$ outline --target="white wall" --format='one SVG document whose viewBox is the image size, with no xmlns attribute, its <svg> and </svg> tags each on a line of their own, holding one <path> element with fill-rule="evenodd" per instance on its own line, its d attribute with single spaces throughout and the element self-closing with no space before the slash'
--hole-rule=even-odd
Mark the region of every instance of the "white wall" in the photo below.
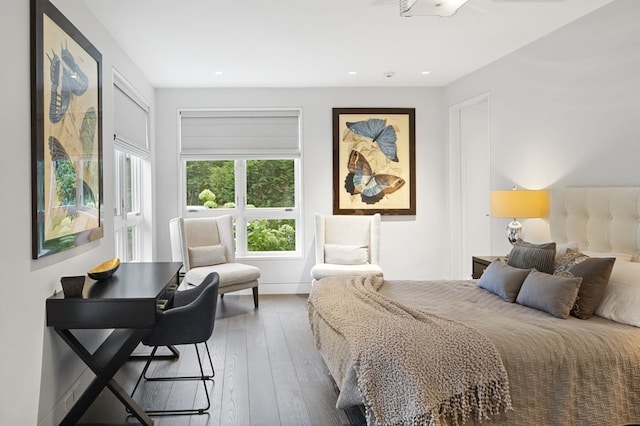
<svg viewBox="0 0 640 426">
<path fill-rule="evenodd" d="M 640 185 L 637 163 L 640 156 L 640 33 L 640 1 L 620 0 L 442 89 L 413 88 L 401 89 L 249 89 L 157 90 L 157 164 L 156 224 L 158 261 L 169 259 L 168 219 L 178 214 L 176 107 L 245 107 L 298 106 L 303 108 L 304 131 L 304 260 L 255 263 L 263 269 L 263 290 L 284 283 L 298 289 L 309 281 L 308 271 L 313 261 L 313 213 L 330 213 L 332 204 L 331 181 L 332 156 L 331 107 L 415 107 L 417 111 L 417 217 L 384 217 L 382 228 L 382 262 L 388 278 L 436 278 L 446 276 L 447 232 L 445 107 L 484 92 L 491 91 L 492 187 L 501 190 L 514 184 L 524 188 L 573 185 Z M 112 218 L 107 217 L 102 240 L 36 261 L 31 260 L 30 105 L 30 32 L 29 1 L 4 0 L 0 23 L 4 35 L 11 34 L 0 46 L 4 66 L 0 67 L 0 123 L 5 151 L 0 157 L 3 240 L 0 256 L 0 280 L 4 304 L 0 310 L 0 423 L 10 425 L 51 424 L 57 416 L 52 410 L 85 368 L 45 324 L 45 299 L 57 288 L 60 276 L 79 274 L 114 254 Z M 111 66 L 115 66 L 154 104 L 154 91 L 78 0 L 54 1 L 103 54 L 104 80 L 104 177 L 105 211 L 113 211 L 112 160 Z M 493 252 L 504 253 L 504 223 L 495 218 Z"/>
<path fill-rule="evenodd" d="M 60 287 L 59 280 L 61 276 L 82 274 L 95 265 L 114 255 L 113 220 L 108 214 L 105 221 L 105 239 L 37 260 L 31 260 L 31 194 L 30 41 L 30 2 L 23 0 L 3 0 L 0 26 L 4 39 L 0 46 L 0 55 L 3 59 L 3 65 L 0 69 L 0 125 L 4 152 L 0 157 L 0 198 L 3 202 L 2 215 L 2 245 L 0 249 L 0 282 L 2 286 L 2 306 L 0 313 L 0 423 L 4 425 L 22 425 L 49 424 L 60 420 L 54 419 L 53 408 L 85 369 L 81 362 L 61 340 L 45 323 L 45 299 Z M 113 177 L 111 89 L 113 65 L 126 76 L 153 102 L 153 90 L 146 81 L 95 20 L 77 0 L 58 0 L 54 2 L 63 12 L 98 49 L 103 54 L 103 106 L 104 178 L 105 212 L 113 211 Z"/>
<path fill-rule="evenodd" d="M 531 189 L 565 186 L 640 186 L 639 162 L 640 156 L 640 6 L 638 0 L 618 0 L 499 60 L 457 81 L 446 88 L 446 104 L 451 105 L 484 92 L 490 92 L 491 142 L 491 189 L 508 189 L 514 185 L 520 188 Z M 506 219 L 492 219 L 492 249 L 494 254 L 504 254 L 509 248 L 505 235 Z M 525 231 L 532 240 L 548 238 L 548 230 L 541 218 L 524 221 Z"/>
<path fill-rule="evenodd" d="M 385 89 L 380 88 L 324 88 L 320 89 L 157 89 L 156 94 L 157 122 L 157 169 L 164 171 L 156 177 L 158 188 L 162 188 L 157 197 L 157 251 L 159 260 L 170 260 L 168 223 L 171 218 L 180 215 L 178 179 L 179 168 L 177 132 L 177 108 L 218 107 L 302 107 L 303 171 L 303 208 L 304 258 L 288 260 L 255 260 L 251 262 L 262 269 L 261 292 L 299 292 L 308 290 L 310 283 L 309 271 L 314 262 L 314 216 L 315 212 L 332 214 L 332 107 L 416 107 L 416 163 L 417 215 L 413 217 L 383 217 L 382 234 L 381 262 L 387 278 L 436 278 L 445 276 L 446 230 L 441 224 L 446 223 L 446 147 L 444 143 L 442 89 L 422 88 Z"/>
</svg>

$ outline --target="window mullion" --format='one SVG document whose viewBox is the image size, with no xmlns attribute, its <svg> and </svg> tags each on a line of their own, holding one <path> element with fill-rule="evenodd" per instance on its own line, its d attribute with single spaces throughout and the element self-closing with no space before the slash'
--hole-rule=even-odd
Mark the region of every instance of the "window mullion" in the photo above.
<svg viewBox="0 0 640 426">
<path fill-rule="evenodd" d="M 141 179 L 140 160 L 132 156 L 131 157 L 131 187 L 132 197 L 130 209 L 131 209 L 131 213 L 135 213 L 138 216 L 141 212 L 141 189 L 140 187 Z"/>
<path fill-rule="evenodd" d="M 239 214 L 243 214 L 246 209 L 247 202 L 246 193 L 247 195 L 246 184 L 246 160 L 242 159 L 235 160 L 235 180 L 236 202 L 236 209 L 238 210 Z"/>
<path fill-rule="evenodd" d="M 117 219 L 122 217 L 122 206 L 121 202 L 123 189 L 122 188 L 123 184 L 122 180 L 122 171 L 123 167 L 122 162 L 122 158 L 124 154 L 120 151 L 116 149 L 115 152 L 115 171 L 114 175 L 115 181 L 114 189 L 115 189 L 114 215 Z"/>
<path fill-rule="evenodd" d="M 123 216 L 122 200 L 123 188 L 124 184 L 123 180 L 124 160 L 124 154 L 122 151 L 115 149 L 115 170 L 114 177 L 116 181 L 114 187 L 115 191 L 114 224 L 116 239 L 115 237 L 116 252 L 117 256 L 124 259 L 126 256 L 126 245 L 125 241 L 126 231 L 126 221 Z"/>
<path fill-rule="evenodd" d="M 246 171 L 246 160 L 242 159 L 235 160 L 235 180 L 236 202 L 236 213 L 237 211 L 235 232 L 236 240 L 236 254 L 239 256 L 244 256 L 247 252 L 247 232 L 246 234 L 247 221 L 245 213 L 247 208 Z"/>
</svg>

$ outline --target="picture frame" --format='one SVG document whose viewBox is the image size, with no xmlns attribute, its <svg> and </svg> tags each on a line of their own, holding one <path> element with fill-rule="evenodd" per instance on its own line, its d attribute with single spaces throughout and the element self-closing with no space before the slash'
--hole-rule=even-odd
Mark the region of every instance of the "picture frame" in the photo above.
<svg viewBox="0 0 640 426">
<path fill-rule="evenodd" d="M 32 159 L 31 171 L 32 187 L 32 258 L 36 259 L 96 240 L 103 237 L 102 92 L 102 55 L 78 29 L 48 0 L 31 0 L 31 137 Z"/>
<path fill-rule="evenodd" d="M 333 108 L 333 215 L 371 215 L 377 213 L 384 215 L 416 215 L 415 156 L 415 108 Z"/>
</svg>

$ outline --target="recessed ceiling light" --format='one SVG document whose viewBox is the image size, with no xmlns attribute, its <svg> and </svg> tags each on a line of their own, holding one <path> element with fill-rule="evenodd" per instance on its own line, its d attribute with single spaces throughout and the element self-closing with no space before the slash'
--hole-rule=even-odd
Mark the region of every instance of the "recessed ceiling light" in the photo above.
<svg viewBox="0 0 640 426">
<path fill-rule="evenodd" d="M 223 75 L 223 72 L 221 71 L 216 71 L 215 70 L 214 75 Z"/>
<path fill-rule="evenodd" d="M 430 71 L 422 71 L 421 73 L 422 75 L 426 75 L 430 74 Z"/>
<path fill-rule="evenodd" d="M 357 71 L 350 71 L 349 70 L 348 75 L 356 75 L 357 73 Z"/>
</svg>

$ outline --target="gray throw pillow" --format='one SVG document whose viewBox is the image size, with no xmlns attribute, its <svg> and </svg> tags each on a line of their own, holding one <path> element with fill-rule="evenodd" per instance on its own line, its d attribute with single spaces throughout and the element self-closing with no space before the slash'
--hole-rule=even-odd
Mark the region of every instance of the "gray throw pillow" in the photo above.
<svg viewBox="0 0 640 426">
<path fill-rule="evenodd" d="M 605 292 L 616 258 L 587 258 L 570 269 L 571 274 L 582 279 L 582 283 L 579 290 L 577 299 L 571 311 L 572 316 L 582 319 L 589 319 L 593 314 L 604 297 Z"/>
<path fill-rule="evenodd" d="M 541 244 L 532 244 L 519 239 L 514 244 L 508 256 L 508 265 L 518 268 L 527 269 L 533 269 L 550 274 L 554 273 L 555 260 L 556 242 Z"/>
<path fill-rule="evenodd" d="M 524 281 L 516 300 L 517 303 L 526 306 L 547 312 L 559 318 L 567 319 L 576 299 L 583 278 L 580 277 L 552 275 L 533 270 L 528 275 Z"/>
<path fill-rule="evenodd" d="M 531 269 L 522 269 L 509 266 L 499 259 L 492 262 L 483 273 L 477 284 L 480 288 L 485 289 L 507 301 L 513 303 L 516 299 L 522 285 L 525 279 L 529 273 Z"/>
</svg>

